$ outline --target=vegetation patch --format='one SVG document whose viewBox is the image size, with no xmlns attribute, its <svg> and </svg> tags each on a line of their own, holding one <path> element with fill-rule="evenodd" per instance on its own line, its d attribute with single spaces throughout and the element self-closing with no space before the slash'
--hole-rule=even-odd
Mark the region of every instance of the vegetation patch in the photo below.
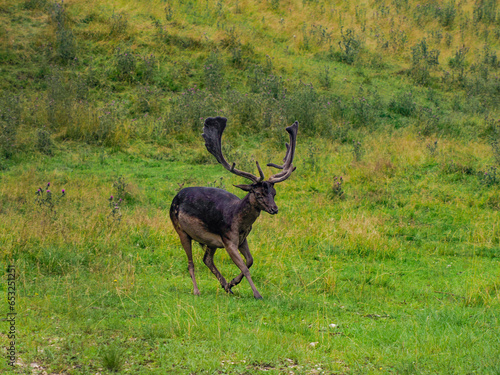
<svg viewBox="0 0 500 375">
<path fill-rule="evenodd" d="M 498 309 L 500 301 L 498 213 L 500 209 L 499 44 L 500 9 L 496 1 L 379 1 L 334 3 L 326 1 L 190 1 L 108 2 L 30 0 L 0 4 L 0 262 L 5 270 L 16 268 L 16 360 L 13 368 L 1 359 L 0 370 L 22 373 L 206 373 L 251 374 L 261 372 L 307 374 L 409 373 L 496 374 L 500 368 Z M 229 122 L 222 152 L 241 169 L 255 172 L 255 160 L 268 160 L 280 165 L 287 136 L 284 127 L 300 121 L 294 174 L 282 184 L 275 202 L 280 208 L 278 216 L 260 215 L 248 239 L 254 258 L 251 275 L 265 300 L 255 301 L 246 280 L 233 289 L 234 295 L 226 295 L 203 262 L 203 250 L 192 247 L 201 296 L 194 296 L 184 253 L 168 217 L 169 204 L 181 187 L 212 186 L 239 194 L 233 186 L 243 182 L 222 169 L 208 153 L 200 136 L 206 117 L 225 116 Z M 218 269 L 230 279 L 240 273 L 224 250 L 214 254 Z M 9 347 L 11 341 L 2 333 L 2 346 Z M 7 276 L 0 288 L 7 297 Z"/>
</svg>

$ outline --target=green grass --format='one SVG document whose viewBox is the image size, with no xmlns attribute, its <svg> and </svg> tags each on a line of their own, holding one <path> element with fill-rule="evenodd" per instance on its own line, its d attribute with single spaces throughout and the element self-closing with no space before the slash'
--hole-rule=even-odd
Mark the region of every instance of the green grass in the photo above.
<svg viewBox="0 0 500 375">
<path fill-rule="evenodd" d="M 498 311 L 500 299 L 498 266 L 499 248 L 494 201 L 498 202 L 497 186 L 484 185 L 482 177 L 445 171 L 446 153 L 430 156 L 423 142 L 404 134 L 389 138 L 394 142 L 386 148 L 388 138 L 377 138 L 363 145 L 367 150 L 360 161 L 353 161 L 352 145 L 331 145 L 317 141 L 309 144 L 299 143 L 296 173 L 287 181 L 277 186 L 278 216 L 261 215 L 248 239 L 255 261 L 251 274 L 265 300 L 256 302 L 246 281 L 234 289 L 235 295 L 226 295 L 202 261 L 202 251 L 195 246 L 195 262 L 201 296 L 193 296 L 186 258 L 168 218 L 168 206 L 180 183 L 192 185 L 222 184 L 235 193 L 237 180 L 216 164 L 196 164 L 182 151 L 139 144 L 120 152 L 103 154 L 99 149 L 70 144 L 51 157 L 37 156 L 12 168 L 2 176 L 2 243 L 4 267 L 14 261 L 19 271 L 17 300 L 19 372 L 26 371 L 33 362 L 49 373 L 82 373 L 115 370 L 136 373 L 257 373 L 266 370 L 271 373 L 442 373 L 497 373 L 500 365 Z M 58 202 L 55 215 L 45 212 L 33 204 L 37 187 L 49 179 L 54 189 L 66 188 L 66 196 Z M 121 222 L 113 220 L 107 198 L 116 192 L 111 185 L 121 175 L 127 184 Z M 330 182 L 323 177 L 343 174 L 345 199 L 329 199 Z M 222 273 L 230 278 L 238 272 L 228 256 L 220 249 L 215 258 Z M 461 149 L 456 158 L 468 158 L 481 151 L 480 144 L 461 145 L 450 141 L 445 147 Z M 255 148 L 259 161 L 274 160 L 284 149 Z M 160 154 L 176 160 L 157 160 Z M 477 168 L 488 160 L 479 157 Z M 308 148 L 316 151 L 306 159 Z M 202 141 L 193 150 L 202 151 Z"/>
<path fill-rule="evenodd" d="M 498 374 L 500 370 L 500 294 L 498 213 L 500 209 L 499 46 L 500 9 L 494 0 L 452 2 L 371 0 L 346 2 L 285 0 L 204 2 L 189 0 L 107 1 L 70 1 L 29 0 L 20 2 L 0 1 L 0 262 L 5 270 L 14 263 L 17 271 L 16 318 L 17 365 L 13 369 L 0 359 L 0 370 L 21 373 L 78 374 L 96 373 L 369 374 Z M 224 170 L 205 149 L 200 135 L 204 117 L 218 115 L 229 118 L 222 151 L 242 169 L 256 173 L 254 161 L 280 163 L 287 137 L 284 127 L 300 121 L 296 159 L 297 171 L 277 187 L 278 216 L 261 215 L 248 239 L 255 262 L 250 273 L 264 300 L 256 302 L 245 280 L 227 296 L 202 261 L 202 250 L 195 246 L 194 257 L 200 296 L 193 296 L 186 257 L 167 215 L 171 201 L 181 186 L 219 186 L 241 196 L 233 185 L 243 182 Z M 224 250 L 219 250 L 214 260 L 227 280 L 239 273 Z M 37 205 L 36 191 L 50 182 L 55 207 Z M 0 345 L 9 347 L 6 320 Z M 0 311 L 5 318 L 9 307 L 5 298 Z M 6 276 L 0 289 L 9 296 Z"/>
</svg>

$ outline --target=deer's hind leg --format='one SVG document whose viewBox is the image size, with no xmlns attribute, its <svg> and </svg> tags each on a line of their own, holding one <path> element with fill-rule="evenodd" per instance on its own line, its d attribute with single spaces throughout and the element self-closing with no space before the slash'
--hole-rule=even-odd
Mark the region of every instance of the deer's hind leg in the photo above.
<svg viewBox="0 0 500 375">
<path fill-rule="evenodd" d="M 216 277 L 225 291 L 229 293 L 233 293 L 232 292 L 227 282 L 216 267 L 213 260 L 214 255 L 217 249 L 215 248 L 208 247 L 207 245 L 202 245 L 202 247 L 206 250 L 203 259 L 204 262 L 211 271 Z"/>
<path fill-rule="evenodd" d="M 178 234 L 180 238 L 181 243 L 186 253 L 188 260 L 188 269 L 193 282 L 194 292 L 195 295 L 199 295 L 200 293 L 196 282 L 194 264 L 192 256 L 192 240 L 190 236 L 182 230 L 177 230 Z"/>
</svg>

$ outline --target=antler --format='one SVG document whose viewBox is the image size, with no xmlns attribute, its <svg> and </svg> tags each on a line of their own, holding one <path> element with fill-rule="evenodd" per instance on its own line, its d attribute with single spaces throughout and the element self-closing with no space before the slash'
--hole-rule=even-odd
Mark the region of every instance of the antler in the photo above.
<svg viewBox="0 0 500 375">
<path fill-rule="evenodd" d="M 287 152 L 283 161 L 283 165 L 279 165 L 272 163 L 267 164 L 267 165 L 275 168 L 282 169 L 282 171 L 272 176 L 267 181 L 271 183 L 276 183 L 281 182 L 287 179 L 296 168 L 292 164 L 295 152 L 296 142 L 298 127 L 299 123 L 296 121 L 294 124 L 286 128 L 286 130 L 289 134 L 290 140 L 290 144 L 286 143 Z"/>
<path fill-rule="evenodd" d="M 260 177 L 258 177 L 250 173 L 238 170 L 235 167 L 234 161 L 231 166 L 226 160 L 222 154 L 221 143 L 222 132 L 225 130 L 227 119 L 223 117 L 210 117 L 205 120 L 202 137 L 205 139 L 205 145 L 207 149 L 217 160 L 223 166 L 232 173 L 250 180 L 254 183 L 261 182 L 264 178 L 264 174 L 258 162 L 256 162 Z"/>
</svg>

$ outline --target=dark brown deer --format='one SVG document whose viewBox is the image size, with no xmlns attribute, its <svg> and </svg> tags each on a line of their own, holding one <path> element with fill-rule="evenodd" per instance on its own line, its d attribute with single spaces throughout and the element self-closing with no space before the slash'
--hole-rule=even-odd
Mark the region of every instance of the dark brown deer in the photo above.
<svg viewBox="0 0 500 375">
<path fill-rule="evenodd" d="M 295 152 L 298 121 L 286 128 L 290 138 L 290 144 L 286 144 L 287 150 L 283 165 L 266 164 L 282 170 L 264 182 L 264 174 L 258 162 L 256 162 L 259 173 L 259 177 L 247 172 L 241 171 L 235 168 L 235 162 L 231 166 L 222 155 L 221 142 L 222 135 L 226 125 L 227 119 L 222 117 L 206 118 L 203 130 L 203 136 L 207 150 L 230 172 L 250 180 L 252 184 L 235 186 L 249 193 L 242 199 L 222 189 L 203 187 L 190 187 L 182 189 L 174 198 L 170 210 L 170 217 L 188 258 L 188 269 L 193 283 L 195 296 L 199 294 L 194 271 L 194 265 L 192 257 L 192 240 L 198 242 L 205 250 L 203 261 L 217 278 L 226 292 L 232 293 L 231 288 L 240 283 L 244 276 L 248 281 L 256 299 L 263 299 L 253 283 L 249 270 L 253 263 L 253 259 L 247 241 L 247 237 L 261 211 L 265 211 L 273 215 L 278 213 L 278 208 L 274 200 L 276 193 L 274 185 L 287 179 L 295 169 L 292 164 Z M 228 283 L 215 266 L 213 258 L 217 248 L 225 248 L 233 261 L 242 273 Z M 240 253 L 244 256 L 246 263 L 242 259 Z"/>
</svg>

